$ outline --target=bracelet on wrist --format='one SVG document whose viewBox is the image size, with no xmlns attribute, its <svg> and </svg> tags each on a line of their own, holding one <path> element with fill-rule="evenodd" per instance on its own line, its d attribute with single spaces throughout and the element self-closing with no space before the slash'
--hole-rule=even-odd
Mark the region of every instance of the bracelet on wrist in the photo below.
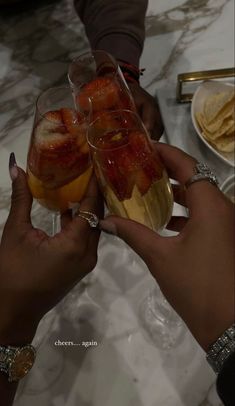
<svg viewBox="0 0 235 406">
<path fill-rule="evenodd" d="M 214 344 L 212 344 L 207 353 L 206 358 L 208 362 L 215 372 L 218 373 L 220 372 L 225 362 L 230 356 L 231 354 L 235 352 L 235 324 L 234 324 L 226 330 L 216 341 Z"/>
<path fill-rule="evenodd" d="M 124 77 L 125 78 L 127 82 L 134 83 L 139 83 L 140 76 L 142 76 L 145 69 L 140 69 L 136 66 L 128 63 L 122 60 L 119 60 L 120 64 L 121 65 L 119 65 Z"/>
</svg>

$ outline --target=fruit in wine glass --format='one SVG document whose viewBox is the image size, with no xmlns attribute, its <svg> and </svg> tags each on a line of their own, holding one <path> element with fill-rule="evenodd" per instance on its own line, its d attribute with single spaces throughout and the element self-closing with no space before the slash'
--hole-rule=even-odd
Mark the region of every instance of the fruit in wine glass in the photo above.
<svg viewBox="0 0 235 406">
<path fill-rule="evenodd" d="M 51 210 L 63 212 L 81 200 L 86 190 L 92 171 L 88 145 L 86 141 L 86 123 L 83 115 L 70 108 L 62 108 L 58 110 L 49 111 L 35 123 L 30 148 L 29 148 L 27 169 L 29 186 L 34 197 L 44 206 Z"/>
<path fill-rule="evenodd" d="M 91 131 L 94 142 L 92 150 L 94 166 L 96 174 L 101 186 L 108 206 L 111 212 L 130 219 L 135 220 L 155 230 L 163 228 L 168 222 L 172 212 L 173 198 L 172 192 L 167 174 L 159 158 L 155 153 L 149 140 L 144 131 L 134 128 L 128 127 L 131 122 L 131 118 L 121 114 L 118 129 L 118 120 L 114 125 L 112 130 L 108 129 L 110 121 L 101 114 L 100 119 L 93 123 Z M 111 120 L 115 120 L 114 115 Z"/>
<path fill-rule="evenodd" d="M 77 96 L 77 100 L 79 108 L 86 113 L 90 111 L 92 106 L 92 113 L 99 111 L 110 110 L 127 109 L 131 109 L 135 110 L 134 104 L 132 98 L 128 92 L 127 88 L 122 88 L 118 81 L 114 77 L 104 76 L 105 77 L 99 76 L 86 84 L 81 88 L 79 93 Z"/>
</svg>

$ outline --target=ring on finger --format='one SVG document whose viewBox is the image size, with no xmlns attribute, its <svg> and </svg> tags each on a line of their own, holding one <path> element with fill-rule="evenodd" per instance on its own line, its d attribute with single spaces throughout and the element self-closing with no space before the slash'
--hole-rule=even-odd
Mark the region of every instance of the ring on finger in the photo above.
<svg viewBox="0 0 235 406">
<path fill-rule="evenodd" d="M 216 176 L 212 171 L 207 164 L 203 163 L 197 163 L 194 169 L 194 175 L 184 184 L 186 190 L 190 185 L 191 185 L 196 182 L 200 181 L 205 180 L 209 181 L 210 183 L 218 187 L 219 182 Z"/>
<path fill-rule="evenodd" d="M 97 227 L 99 223 L 99 219 L 96 214 L 93 213 L 89 211 L 85 211 L 79 210 L 79 213 L 78 211 L 77 216 L 86 220 L 89 224 L 91 228 L 97 228 Z"/>
</svg>

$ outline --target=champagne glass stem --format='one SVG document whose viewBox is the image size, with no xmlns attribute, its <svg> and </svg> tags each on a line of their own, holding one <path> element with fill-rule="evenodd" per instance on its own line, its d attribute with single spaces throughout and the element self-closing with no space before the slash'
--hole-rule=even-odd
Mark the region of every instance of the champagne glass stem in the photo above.
<svg viewBox="0 0 235 406">
<path fill-rule="evenodd" d="M 61 228 L 60 217 L 60 213 L 58 212 L 53 212 L 52 215 L 52 236 L 53 236 L 60 232 Z"/>
</svg>

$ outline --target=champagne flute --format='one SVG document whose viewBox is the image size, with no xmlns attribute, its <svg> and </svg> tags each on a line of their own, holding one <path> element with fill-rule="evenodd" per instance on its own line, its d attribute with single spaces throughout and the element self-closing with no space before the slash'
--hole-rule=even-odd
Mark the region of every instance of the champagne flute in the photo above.
<svg viewBox="0 0 235 406">
<path fill-rule="evenodd" d="M 88 143 L 90 147 L 95 171 L 110 212 L 117 215 L 134 220 L 156 231 L 162 230 L 169 221 L 172 213 L 173 205 L 173 194 L 167 173 L 160 159 L 152 145 L 146 129 L 139 116 L 134 111 L 121 110 L 117 111 L 101 112 L 88 126 Z M 141 303 L 139 317 L 157 346 L 163 349 L 168 349 L 177 345 L 182 332 L 182 322 L 163 296 L 157 284 L 148 294 Z"/>
<path fill-rule="evenodd" d="M 28 153 L 27 166 L 27 174 L 29 187 L 34 198 L 43 206 L 50 210 L 53 214 L 53 235 L 59 231 L 57 224 L 61 213 L 77 205 L 82 198 L 85 192 L 92 172 L 92 168 L 89 153 L 89 148 L 86 141 L 86 129 L 87 125 L 85 117 L 75 109 L 70 87 L 56 87 L 47 89 L 38 98 L 36 104 L 36 109 L 31 140 Z"/>
<path fill-rule="evenodd" d="M 102 111 L 104 119 L 109 117 L 108 113 L 110 110 L 123 109 L 128 109 L 136 111 L 135 104 L 131 93 L 125 80 L 121 70 L 114 58 L 106 52 L 101 50 L 94 50 L 82 54 L 72 61 L 69 67 L 68 78 L 74 97 L 75 102 L 78 110 L 83 112 L 87 117 L 89 122 L 94 120 Z M 126 250 L 126 254 L 130 255 L 130 250 L 124 243 L 117 239 L 116 244 L 121 245 L 122 253 Z M 134 267 L 134 256 L 132 260 Z"/>
<path fill-rule="evenodd" d="M 110 212 L 136 221 L 147 226 L 156 231 L 161 229 L 168 223 L 172 213 L 173 203 L 173 195 L 170 183 L 165 169 L 156 151 L 153 147 L 146 129 L 140 118 L 135 112 L 128 110 L 116 110 L 118 111 L 101 112 L 96 116 L 95 120 L 90 123 L 88 129 L 88 143 L 90 147 L 94 168 L 108 207 Z"/>
<path fill-rule="evenodd" d="M 61 213 L 77 205 L 84 195 L 92 172 L 92 168 L 86 136 L 87 123 L 84 116 L 76 111 L 70 87 L 56 87 L 45 90 L 37 99 L 35 115 L 27 162 L 27 176 L 29 187 L 34 198 L 43 206 L 50 210 L 53 214 L 53 235 L 59 231 L 58 222 Z M 48 339 L 58 317 L 54 308 L 41 320 L 33 344 L 40 349 L 34 368 L 22 387 L 22 391 L 27 394 L 34 394 L 42 392 L 54 383 L 63 370 L 64 354 L 56 349 Z"/>
<path fill-rule="evenodd" d="M 101 50 L 89 51 L 77 57 L 69 66 L 68 79 L 74 95 L 74 98 L 79 110 L 83 111 L 85 114 L 89 114 L 90 110 L 90 104 L 89 99 L 91 99 L 93 113 L 109 110 L 126 109 L 136 111 L 134 100 L 122 73 L 120 68 L 114 58 L 106 52 Z"/>
</svg>

